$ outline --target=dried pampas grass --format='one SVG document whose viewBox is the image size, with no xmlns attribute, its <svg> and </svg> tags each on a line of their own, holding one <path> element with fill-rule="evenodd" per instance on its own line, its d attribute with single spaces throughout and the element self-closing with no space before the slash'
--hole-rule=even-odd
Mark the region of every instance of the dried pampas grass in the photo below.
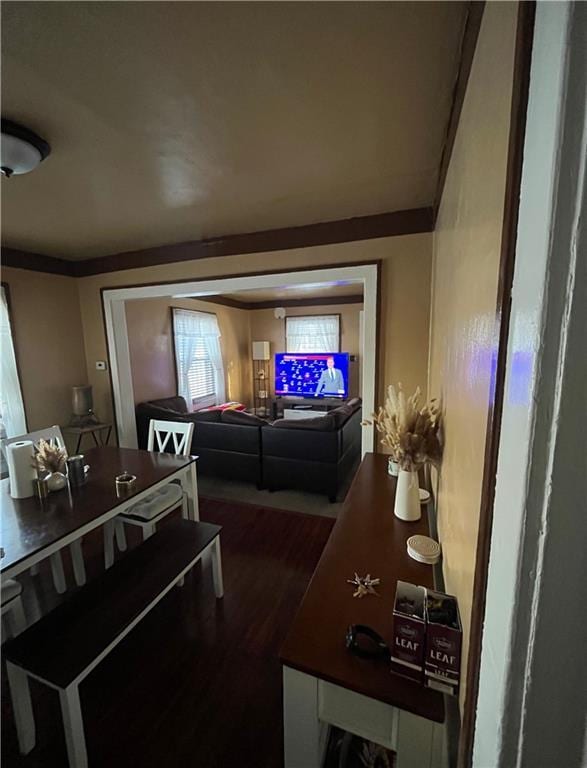
<svg viewBox="0 0 587 768">
<path fill-rule="evenodd" d="M 419 387 L 412 396 L 407 397 L 399 383 L 397 389 L 392 385 L 388 386 L 385 404 L 368 420 L 364 421 L 363 425 L 374 425 L 381 436 L 380 443 L 390 450 L 393 460 L 397 462 L 400 468 L 407 471 L 416 471 L 427 462 L 437 465 L 441 457 L 441 448 L 438 437 L 440 422 L 440 411 L 436 400 L 432 400 L 420 408 L 421 391 Z"/>
<path fill-rule="evenodd" d="M 64 472 L 67 454 L 65 450 L 51 444 L 45 440 L 41 439 L 35 447 L 35 452 L 34 465 L 37 471 L 58 472 Z"/>
</svg>

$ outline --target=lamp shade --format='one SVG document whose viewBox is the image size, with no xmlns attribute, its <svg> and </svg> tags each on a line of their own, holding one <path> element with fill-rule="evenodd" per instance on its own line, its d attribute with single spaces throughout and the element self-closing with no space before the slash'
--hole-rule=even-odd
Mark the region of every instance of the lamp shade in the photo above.
<svg viewBox="0 0 587 768">
<path fill-rule="evenodd" d="M 267 341 L 253 341 L 252 344 L 252 356 L 253 360 L 270 360 L 270 343 Z"/>
</svg>

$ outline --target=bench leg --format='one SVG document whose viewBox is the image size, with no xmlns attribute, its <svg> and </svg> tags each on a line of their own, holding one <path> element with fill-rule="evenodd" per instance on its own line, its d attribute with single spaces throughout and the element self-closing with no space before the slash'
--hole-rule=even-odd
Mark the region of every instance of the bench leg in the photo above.
<svg viewBox="0 0 587 768">
<path fill-rule="evenodd" d="M 105 569 L 110 568 L 114 562 L 114 527 L 115 523 L 114 520 L 108 520 L 103 527 L 103 543 L 104 549 Z"/>
<path fill-rule="evenodd" d="M 18 596 L 11 602 L 10 610 L 6 611 L 6 617 L 12 637 L 15 637 L 23 631 L 26 627 L 26 620 L 22 600 L 20 596 Z"/>
<path fill-rule="evenodd" d="M 217 535 L 212 550 L 212 563 L 213 579 L 215 594 L 218 599 L 222 598 L 224 595 L 222 567 L 221 556 L 220 537 Z"/>
<path fill-rule="evenodd" d="M 22 669 L 7 661 L 7 674 L 15 720 L 20 752 L 26 755 L 34 748 L 36 739 L 34 718 L 27 675 Z"/>
<path fill-rule="evenodd" d="M 50 562 L 54 585 L 57 592 L 61 594 L 65 592 L 67 588 L 63 566 L 62 558 L 60 552 L 56 552 L 50 556 Z"/>
<path fill-rule="evenodd" d="M 74 684 L 59 692 L 65 735 L 70 768 L 87 768 L 88 764 L 82 715 L 79 694 L 79 688 L 77 684 Z"/>
<path fill-rule="evenodd" d="M 126 551 L 127 547 L 127 543 L 126 539 L 124 523 L 123 520 L 115 519 L 115 530 L 116 540 L 117 546 L 120 552 Z"/>
<path fill-rule="evenodd" d="M 86 582 L 86 574 L 82 548 L 82 540 L 78 539 L 70 544 L 69 548 L 72 561 L 75 581 L 78 586 L 83 586 Z"/>
</svg>

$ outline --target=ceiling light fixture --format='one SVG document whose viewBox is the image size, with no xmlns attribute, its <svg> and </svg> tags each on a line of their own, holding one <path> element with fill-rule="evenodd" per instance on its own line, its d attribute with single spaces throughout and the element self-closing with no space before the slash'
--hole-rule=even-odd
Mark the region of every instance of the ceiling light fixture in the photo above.
<svg viewBox="0 0 587 768">
<path fill-rule="evenodd" d="M 8 178 L 14 175 L 25 174 L 35 169 L 49 154 L 51 149 L 48 143 L 33 132 L 25 127 L 6 119 L 2 118 L 1 123 L 1 148 L 0 171 L 2 175 Z"/>
</svg>

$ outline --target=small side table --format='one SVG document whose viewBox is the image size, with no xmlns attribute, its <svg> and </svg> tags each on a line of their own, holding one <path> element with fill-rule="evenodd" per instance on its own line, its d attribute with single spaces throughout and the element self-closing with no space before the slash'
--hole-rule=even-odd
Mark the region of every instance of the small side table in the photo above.
<svg viewBox="0 0 587 768">
<path fill-rule="evenodd" d="M 84 426 L 65 426 L 61 428 L 65 435 L 70 435 L 77 436 L 77 443 L 75 453 L 79 453 L 80 448 L 84 435 L 91 434 L 93 438 L 95 445 L 99 447 L 107 445 L 112 431 L 112 423 L 97 423 Z"/>
</svg>

